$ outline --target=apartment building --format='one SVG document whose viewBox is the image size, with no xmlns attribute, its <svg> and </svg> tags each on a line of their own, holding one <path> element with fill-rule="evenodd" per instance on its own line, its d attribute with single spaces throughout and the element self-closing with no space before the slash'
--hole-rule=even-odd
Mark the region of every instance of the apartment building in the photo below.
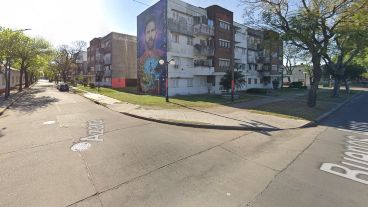
<svg viewBox="0 0 368 207">
<path fill-rule="evenodd" d="M 186 94 L 221 93 L 220 81 L 227 70 L 240 70 L 246 76 L 247 82 L 246 86 L 240 89 L 272 87 L 271 80 L 279 77 L 270 77 L 276 75 L 282 63 L 270 62 L 271 67 L 266 67 L 263 61 L 265 55 L 274 55 L 276 49 L 278 59 L 280 55 L 280 48 L 270 48 L 269 44 L 274 45 L 267 31 L 253 29 L 233 21 L 233 12 L 216 5 L 203 8 L 194 6 L 179 0 L 161 0 L 142 13 L 137 17 L 138 31 L 137 57 L 138 61 L 138 84 L 140 92 L 165 95 L 166 73 L 166 65 L 159 65 L 159 60 L 175 60 L 175 65 L 168 64 L 168 73 L 169 95 Z M 277 45 L 283 47 L 279 40 L 275 38 Z"/>
<path fill-rule="evenodd" d="M 94 73 L 94 80 L 97 85 L 115 88 L 123 88 L 127 86 L 136 86 L 137 73 L 136 64 L 137 64 L 136 49 L 137 49 L 136 42 L 137 41 L 135 36 L 134 36 L 113 32 L 103 37 L 95 38 L 90 41 L 90 47 L 87 48 L 87 58 L 88 64 L 87 73 L 89 77 Z"/>
</svg>

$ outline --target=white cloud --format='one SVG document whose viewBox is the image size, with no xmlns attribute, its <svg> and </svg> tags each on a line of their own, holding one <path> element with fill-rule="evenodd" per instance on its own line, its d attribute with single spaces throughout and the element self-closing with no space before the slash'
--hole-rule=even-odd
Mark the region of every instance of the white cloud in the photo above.
<svg viewBox="0 0 368 207">
<path fill-rule="evenodd" d="M 26 31 L 26 33 L 32 36 L 40 36 L 45 38 L 55 45 L 68 44 L 73 41 L 78 40 L 83 40 L 88 42 L 93 38 L 103 36 L 110 32 L 111 25 L 108 20 L 107 10 L 105 8 L 103 0 L 35 0 L 31 1 L 27 0 L 6 0 L 1 3 L 0 20 L 0 25 L 14 29 L 18 29 L 31 28 L 31 31 Z"/>
</svg>

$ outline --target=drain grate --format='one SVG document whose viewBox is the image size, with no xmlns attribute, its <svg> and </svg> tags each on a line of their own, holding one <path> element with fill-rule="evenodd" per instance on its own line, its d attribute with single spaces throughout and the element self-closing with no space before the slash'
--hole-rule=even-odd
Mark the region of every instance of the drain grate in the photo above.
<svg viewBox="0 0 368 207">
<path fill-rule="evenodd" d="M 79 142 L 81 143 L 74 144 L 71 148 L 71 150 L 76 152 L 77 151 L 84 151 L 90 148 L 91 146 L 91 144 L 87 142 Z"/>
</svg>

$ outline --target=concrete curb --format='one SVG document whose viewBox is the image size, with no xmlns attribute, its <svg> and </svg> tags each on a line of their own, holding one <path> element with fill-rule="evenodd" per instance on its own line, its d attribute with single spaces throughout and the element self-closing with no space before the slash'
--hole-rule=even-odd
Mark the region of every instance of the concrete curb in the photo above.
<svg viewBox="0 0 368 207">
<path fill-rule="evenodd" d="M 178 122 L 165 120 L 159 119 L 150 118 L 137 115 L 125 112 L 118 112 L 127 116 L 128 116 L 140 119 L 159 123 L 164 124 L 177 126 L 186 127 L 196 128 L 209 129 L 228 130 L 237 130 L 256 131 L 274 131 L 281 130 L 283 129 L 273 128 L 260 127 L 246 126 L 232 126 L 222 125 L 198 124 L 194 124 L 182 122 Z"/>
<path fill-rule="evenodd" d="M 281 130 L 283 129 L 273 128 L 262 127 L 246 126 L 234 126 L 220 125 L 200 124 L 195 124 L 182 122 L 178 122 L 160 119 L 156 119 L 137 115 L 125 112 L 115 111 L 127 116 L 148 121 L 164 124 L 176 126 L 186 127 L 197 128 L 208 129 L 229 130 L 237 130 L 258 131 L 274 131 Z M 81 96 L 97 104 L 105 107 L 111 110 L 116 111 L 103 104 L 96 100 L 83 96 Z M 88 92 L 89 91 L 80 90 L 82 89 L 73 88 L 73 92 L 76 91 Z"/>
<path fill-rule="evenodd" d="M 361 92 L 361 91 L 356 94 L 352 96 L 343 102 L 339 104 L 333 108 L 329 111 L 323 114 L 314 120 L 300 127 L 301 128 L 306 128 L 318 126 L 322 121 L 337 111 L 352 100 L 353 99 L 364 92 Z"/>
<path fill-rule="evenodd" d="M 13 99 L 12 100 L 5 108 L 1 109 L 0 110 L 0 116 L 11 106 L 20 98 L 26 93 L 28 89 L 33 87 L 37 82 L 34 83 L 31 84 L 31 86 L 30 84 L 28 88 L 23 88 L 21 92 L 18 92 L 14 94 L 14 96 L 18 96 Z"/>
<path fill-rule="evenodd" d="M 20 98 L 23 96 L 26 91 L 24 90 L 21 92 L 17 92 L 16 94 L 12 95 L 16 97 L 12 99 L 6 106 L 6 107 L 0 110 L 0 116 L 11 106 Z"/>
</svg>

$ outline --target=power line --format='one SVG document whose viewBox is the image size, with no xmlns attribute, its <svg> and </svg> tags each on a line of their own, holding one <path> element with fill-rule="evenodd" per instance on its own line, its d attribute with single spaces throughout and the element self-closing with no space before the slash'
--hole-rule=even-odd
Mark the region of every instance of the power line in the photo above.
<svg viewBox="0 0 368 207">
<path fill-rule="evenodd" d="M 152 6 L 148 4 L 137 0 L 131 0 L 133 1 L 144 5 L 149 7 Z"/>
</svg>

